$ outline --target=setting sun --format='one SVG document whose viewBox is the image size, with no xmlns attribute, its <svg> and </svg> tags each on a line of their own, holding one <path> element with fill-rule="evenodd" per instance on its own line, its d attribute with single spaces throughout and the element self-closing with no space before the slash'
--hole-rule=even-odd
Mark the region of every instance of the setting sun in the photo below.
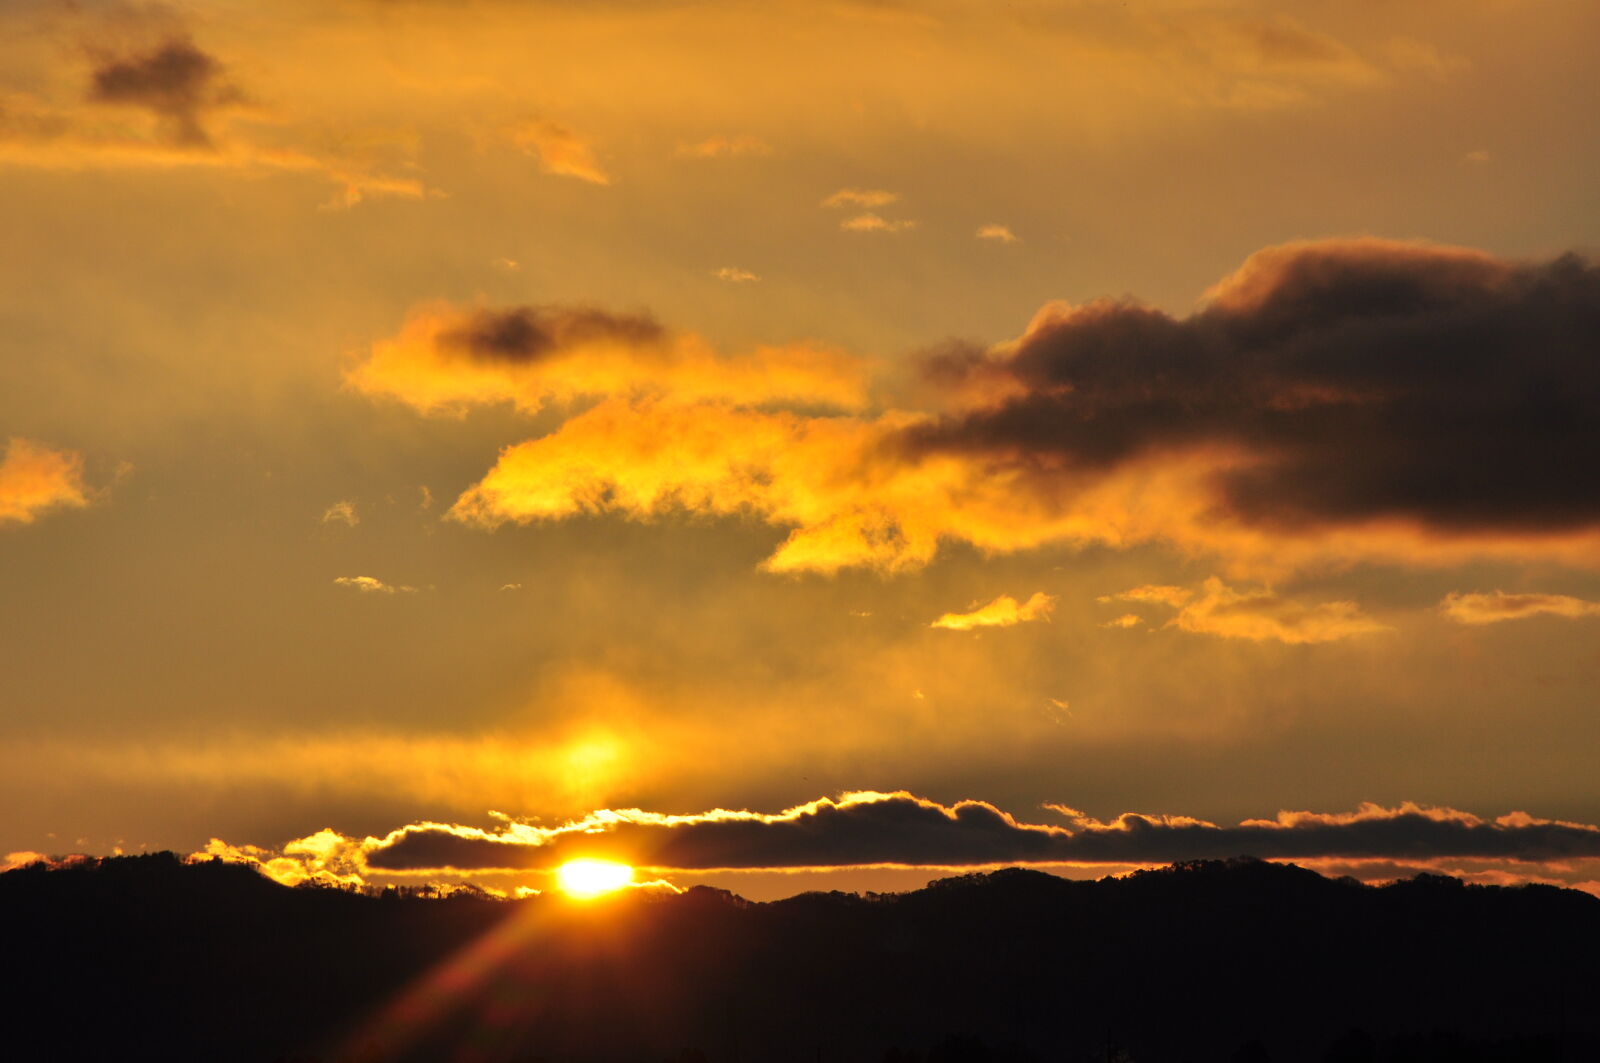
<svg viewBox="0 0 1600 1063">
<path fill-rule="evenodd" d="M 609 861 L 590 859 L 577 859 L 564 864 L 557 870 L 557 877 L 560 888 L 569 895 L 582 898 L 592 897 L 625 887 L 632 881 L 633 869 L 626 865 Z"/>
</svg>

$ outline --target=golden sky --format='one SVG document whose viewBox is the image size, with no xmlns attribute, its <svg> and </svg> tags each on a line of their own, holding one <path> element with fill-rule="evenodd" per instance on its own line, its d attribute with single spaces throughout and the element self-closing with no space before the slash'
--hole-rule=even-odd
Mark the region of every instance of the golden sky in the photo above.
<svg viewBox="0 0 1600 1063">
<path fill-rule="evenodd" d="M 1427 865 L 1489 880 L 1600 881 L 1600 378 L 1598 8 L 1580 0 L 837 2 L 438 0 L 21 0 L 0 7 L 0 661 L 0 856 L 165 848 L 267 862 L 280 877 L 444 875 L 540 888 L 556 855 L 598 854 L 754 894 L 908 884 L 955 867 L 1027 862 L 1085 874 L 1246 850 L 1377 879 Z"/>
</svg>

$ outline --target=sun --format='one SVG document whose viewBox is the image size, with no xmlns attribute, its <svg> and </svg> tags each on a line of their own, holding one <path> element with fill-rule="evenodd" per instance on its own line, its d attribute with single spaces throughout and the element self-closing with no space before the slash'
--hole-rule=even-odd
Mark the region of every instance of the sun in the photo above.
<svg viewBox="0 0 1600 1063">
<path fill-rule="evenodd" d="M 561 865 L 556 872 L 559 886 L 567 894 L 580 898 L 589 898 L 620 889 L 630 884 L 633 878 L 633 869 L 626 865 L 610 861 L 591 859 L 576 859 Z"/>
</svg>

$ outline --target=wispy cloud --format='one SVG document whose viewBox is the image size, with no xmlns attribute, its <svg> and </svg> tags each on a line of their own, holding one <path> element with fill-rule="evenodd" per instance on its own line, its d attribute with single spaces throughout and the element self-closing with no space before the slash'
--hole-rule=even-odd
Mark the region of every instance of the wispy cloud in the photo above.
<svg viewBox="0 0 1600 1063">
<path fill-rule="evenodd" d="M 978 239 L 1007 244 L 1019 242 L 1019 238 L 1007 225 L 993 223 L 984 225 L 977 229 L 975 234 Z"/>
<path fill-rule="evenodd" d="M 821 200 L 821 206 L 827 208 L 836 208 L 852 206 L 870 209 L 884 206 L 897 202 L 900 198 L 895 192 L 879 189 L 842 188 Z"/>
<path fill-rule="evenodd" d="M 734 267 L 723 267 L 713 270 L 711 275 L 717 279 L 730 283 L 739 284 L 759 281 L 761 278 L 753 272 L 745 269 Z"/>
<path fill-rule="evenodd" d="M 321 518 L 321 523 L 341 523 L 350 527 L 355 527 L 360 523 L 360 519 L 355 502 L 348 500 L 340 500 L 327 507 Z"/>
<path fill-rule="evenodd" d="M 403 585 L 393 585 L 371 576 L 343 576 L 333 579 L 334 585 L 350 588 L 362 593 L 391 595 L 398 593 L 414 593 L 416 588 Z"/>
<path fill-rule="evenodd" d="M 894 233 L 908 230 L 917 226 L 916 220 L 888 220 L 875 213 L 866 212 L 841 221 L 840 228 L 845 231 L 858 232 L 879 232 Z"/>
<path fill-rule="evenodd" d="M 546 119 L 534 119 L 519 124 L 511 132 L 512 141 L 526 153 L 537 157 L 541 170 L 548 174 L 571 177 L 601 186 L 609 185 L 612 179 L 600 166 L 589 143 L 564 124 Z"/>
<path fill-rule="evenodd" d="M 1002 595 L 983 605 L 975 607 L 964 613 L 946 613 L 931 623 L 931 627 L 959 631 L 964 631 L 985 627 L 1004 627 L 1026 622 L 1047 619 L 1054 608 L 1056 598 L 1041 591 L 1033 594 L 1023 603 L 1008 595 Z"/>
<path fill-rule="evenodd" d="M 1535 593 L 1510 594 L 1497 590 L 1489 593 L 1450 593 L 1441 601 L 1440 607 L 1445 616 L 1461 624 L 1481 625 L 1527 618 L 1543 614 L 1573 619 L 1600 615 L 1600 603 L 1566 595 Z"/>
</svg>

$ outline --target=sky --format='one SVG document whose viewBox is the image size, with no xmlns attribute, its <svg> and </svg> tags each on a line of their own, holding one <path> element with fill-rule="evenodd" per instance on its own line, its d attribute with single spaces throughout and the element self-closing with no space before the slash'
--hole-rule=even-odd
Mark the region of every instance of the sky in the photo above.
<svg viewBox="0 0 1600 1063">
<path fill-rule="evenodd" d="M 1080 876 L 1244 852 L 1378 881 L 1432 869 L 1484 882 L 1549 881 L 1600 890 L 1600 238 L 1598 8 L 1581 0 L 836 2 L 465 0 L 16 0 L 0 13 L 0 856 L 175 850 L 255 863 L 283 881 L 466 881 L 503 891 L 545 888 L 561 859 L 605 855 L 679 887 L 704 881 L 759 898 L 817 888 L 900 889 L 961 869 L 1023 863 Z"/>
</svg>

